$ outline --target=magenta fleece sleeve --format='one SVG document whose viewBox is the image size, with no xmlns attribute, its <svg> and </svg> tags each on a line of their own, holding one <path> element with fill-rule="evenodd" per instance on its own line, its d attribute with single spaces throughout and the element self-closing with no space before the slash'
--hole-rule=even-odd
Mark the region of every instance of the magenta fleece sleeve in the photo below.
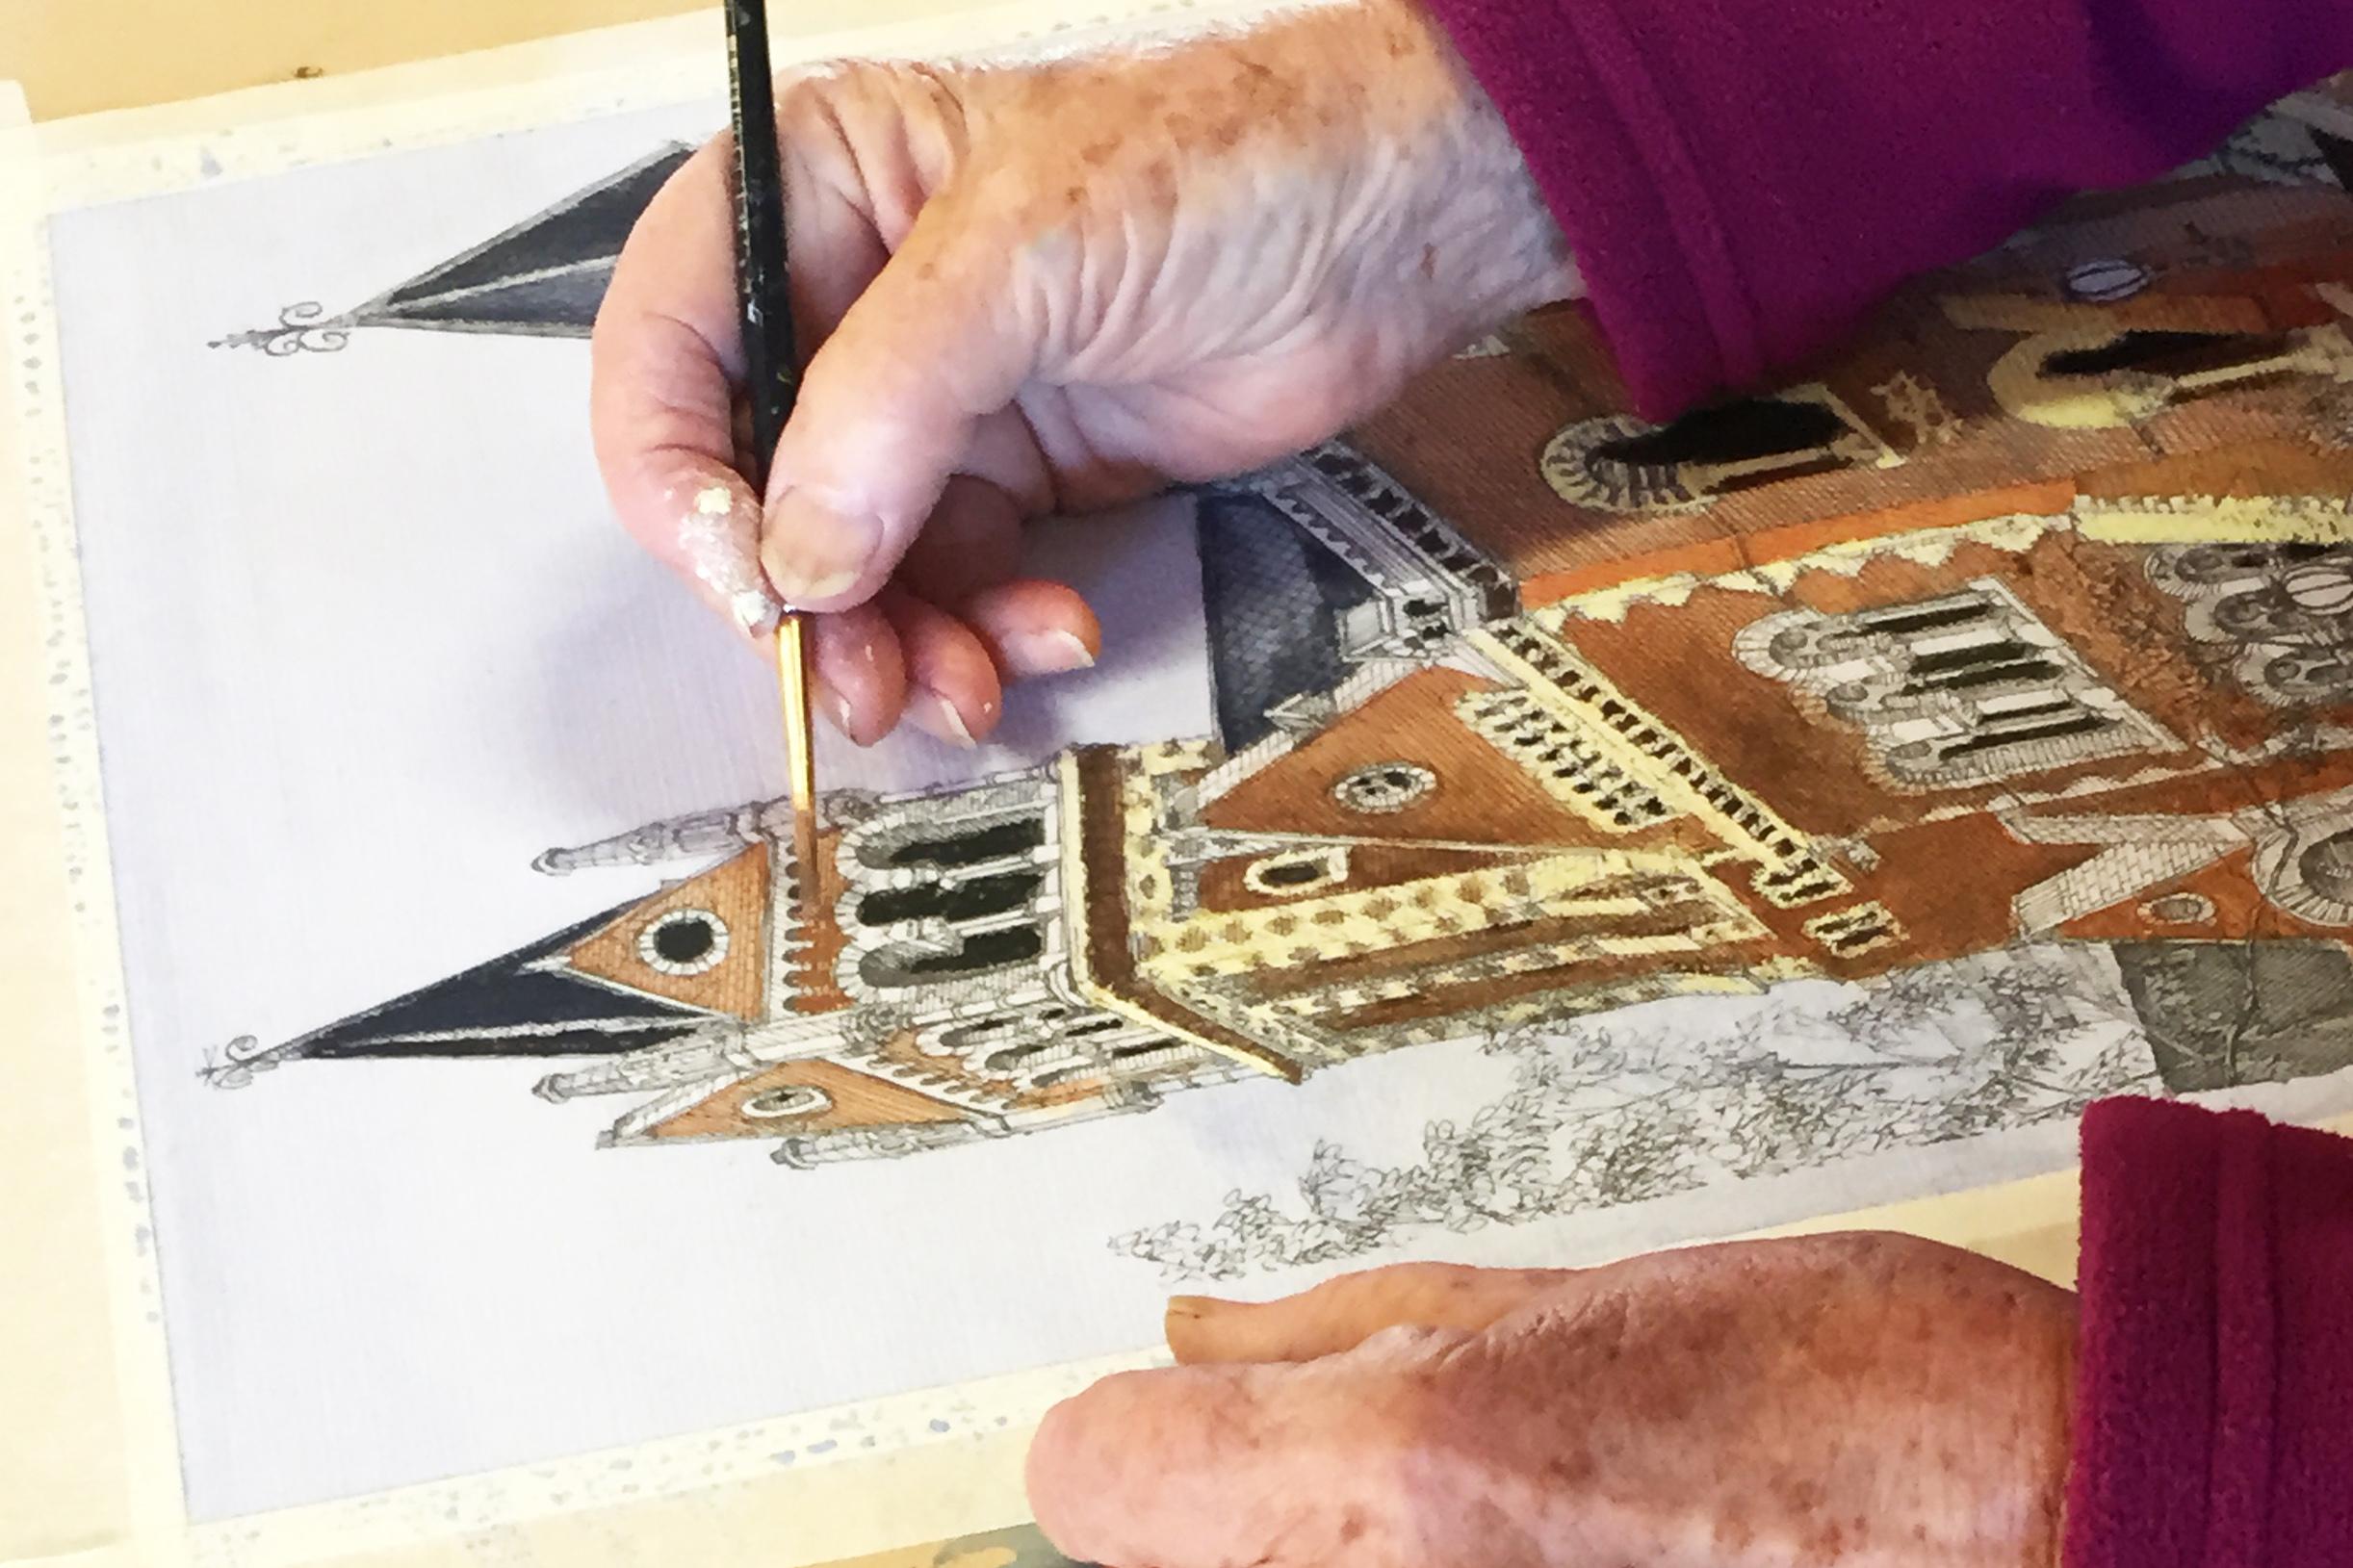
<svg viewBox="0 0 2353 1568">
<path fill-rule="evenodd" d="M 2082 1125 L 2082 1337 L 2065 1565 L 2081 1568 L 2353 1568 L 2353 1141 L 2274 1124 L 2249 1112 L 2213 1114 L 2179 1103 L 2118 1099 L 2093 1106 Z"/>
<path fill-rule="evenodd" d="M 1654 418 L 1797 366 L 1833 343 L 1900 280 L 1990 248 L 2066 193 L 2141 182 L 2206 152 L 2265 103 L 2353 64 L 2353 0 L 1430 0 L 1511 128 L 1585 275 L 1594 308 L 1639 407 Z"/>
</svg>

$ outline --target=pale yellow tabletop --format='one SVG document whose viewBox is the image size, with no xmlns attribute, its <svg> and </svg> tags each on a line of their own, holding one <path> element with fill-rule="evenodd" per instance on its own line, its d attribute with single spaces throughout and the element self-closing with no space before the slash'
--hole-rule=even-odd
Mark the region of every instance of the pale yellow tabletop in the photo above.
<svg viewBox="0 0 2353 1568">
<path fill-rule="evenodd" d="M 89 0 L 8 0 L 0 6 L 0 76 L 20 80 L 37 119 L 167 102 L 307 75 L 340 73 L 709 8 L 682 0 L 398 0 L 389 4 L 319 4 L 317 0 L 123 0 L 122 4 L 95 5 Z M 860 22 L 882 24 L 950 10 L 939 0 L 863 0 Z"/>
</svg>

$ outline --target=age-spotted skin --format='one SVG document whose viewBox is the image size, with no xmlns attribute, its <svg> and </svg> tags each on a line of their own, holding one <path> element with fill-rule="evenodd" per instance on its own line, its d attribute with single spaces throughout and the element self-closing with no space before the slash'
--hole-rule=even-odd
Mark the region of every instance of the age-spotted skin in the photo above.
<svg viewBox="0 0 2353 1568">
<path fill-rule="evenodd" d="M 1030 1492 L 1042 1526 L 1067 1555 L 1122 1568 L 2045 1568 L 2056 1562 L 2077 1328 L 2072 1295 L 1977 1255 L 1900 1235 L 1853 1234 L 1664 1252 L 1591 1271 L 1504 1272 L 1416 1265 L 1358 1274 L 1264 1308 L 1180 1300 L 1170 1323 L 1180 1368 L 1111 1378 L 1049 1414 L 1030 1456 Z"/>
<path fill-rule="evenodd" d="M 737 373 L 725 144 L 691 158 L 648 208 L 620 261 L 596 329 L 593 412 L 600 461 L 618 513 L 644 543 L 739 627 L 763 624 L 740 584 L 763 578 L 786 603 L 827 613 L 814 629 L 819 707 L 862 742 L 878 738 L 902 715 L 958 743 L 986 736 L 997 719 L 1001 682 L 1091 659 L 1101 631 L 1069 588 L 1019 576 L 1019 525 L 1028 517 L 1116 502 L 1169 483 L 1237 474 L 1313 444 L 1379 408 L 1414 373 L 1506 318 L 1577 290 L 1562 240 L 1502 122 L 1435 25 L 1407 0 L 1359 0 L 1151 49 L 993 68 L 843 63 L 789 79 L 779 95 L 796 316 L 815 354 L 763 499 L 735 476 L 730 381 Z M 717 488 L 729 501 L 715 529 L 698 500 Z"/>
</svg>

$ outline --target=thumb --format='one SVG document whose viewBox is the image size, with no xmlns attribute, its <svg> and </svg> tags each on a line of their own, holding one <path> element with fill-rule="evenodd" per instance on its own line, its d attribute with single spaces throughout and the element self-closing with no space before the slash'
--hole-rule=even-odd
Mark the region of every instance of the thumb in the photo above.
<svg viewBox="0 0 2353 1568">
<path fill-rule="evenodd" d="M 1341 1275 L 1300 1294 L 1258 1305 L 1197 1297 L 1173 1298 L 1166 1312 L 1166 1334 L 1171 1350 L 1180 1363 L 1305 1361 L 1349 1350 L 1385 1328 L 1406 1325 L 1477 1332 L 1574 1275 L 1575 1271 L 1514 1271 L 1411 1262 Z"/>
<path fill-rule="evenodd" d="M 779 594 L 795 607 L 838 610 L 863 602 L 881 588 L 922 528 L 969 450 L 979 420 L 1008 404 L 1032 371 L 1036 342 L 1013 307 L 1008 278 L 1012 248 L 994 244 L 966 204 L 941 197 L 925 208 L 900 248 L 855 302 L 808 366 L 797 408 L 780 441 L 767 494 L 761 557 Z"/>
</svg>

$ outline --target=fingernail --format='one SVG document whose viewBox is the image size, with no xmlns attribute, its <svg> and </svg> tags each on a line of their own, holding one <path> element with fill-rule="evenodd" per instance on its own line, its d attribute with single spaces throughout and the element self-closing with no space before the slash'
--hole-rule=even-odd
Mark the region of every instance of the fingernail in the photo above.
<svg viewBox="0 0 2353 1568">
<path fill-rule="evenodd" d="M 865 573 L 881 535 L 878 522 L 871 517 L 837 510 L 801 490 L 785 494 L 767 512 L 763 533 L 763 558 L 776 590 L 788 604 L 798 606 L 814 604 L 848 592 Z"/>
<path fill-rule="evenodd" d="M 858 580 L 860 574 L 857 570 L 847 570 L 803 579 L 787 572 L 779 580 L 779 591 L 788 606 L 797 609 L 806 608 L 848 591 Z"/>
<path fill-rule="evenodd" d="M 1210 1318 L 1231 1307 L 1233 1303 L 1210 1298 L 1195 1296 L 1176 1296 L 1169 1298 L 1166 1309 L 1166 1317 L 1171 1320 L 1196 1321 Z"/>
<path fill-rule="evenodd" d="M 976 749 L 977 742 L 956 706 L 937 693 L 924 692 L 919 699 L 942 732 L 940 736 L 962 749 Z"/>
<path fill-rule="evenodd" d="M 858 738 L 853 721 L 853 709 L 847 697 L 830 688 L 820 687 L 814 695 L 814 699 L 823 708 L 831 721 L 844 736 L 855 742 Z"/>
<path fill-rule="evenodd" d="M 765 590 L 747 590 L 737 594 L 731 599 L 730 607 L 735 619 L 747 634 L 756 637 L 763 637 L 774 631 L 781 615 L 781 607 Z"/>
<path fill-rule="evenodd" d="M 1096 662 L 1095 655 L 1080 637 L 1065 630 L 1047 630 L 1007 636 L 1004 643 L 1005 652 L 1017 674 L 1028 676 L 1046 676 L 1091 668 Z"/>
</svg>

